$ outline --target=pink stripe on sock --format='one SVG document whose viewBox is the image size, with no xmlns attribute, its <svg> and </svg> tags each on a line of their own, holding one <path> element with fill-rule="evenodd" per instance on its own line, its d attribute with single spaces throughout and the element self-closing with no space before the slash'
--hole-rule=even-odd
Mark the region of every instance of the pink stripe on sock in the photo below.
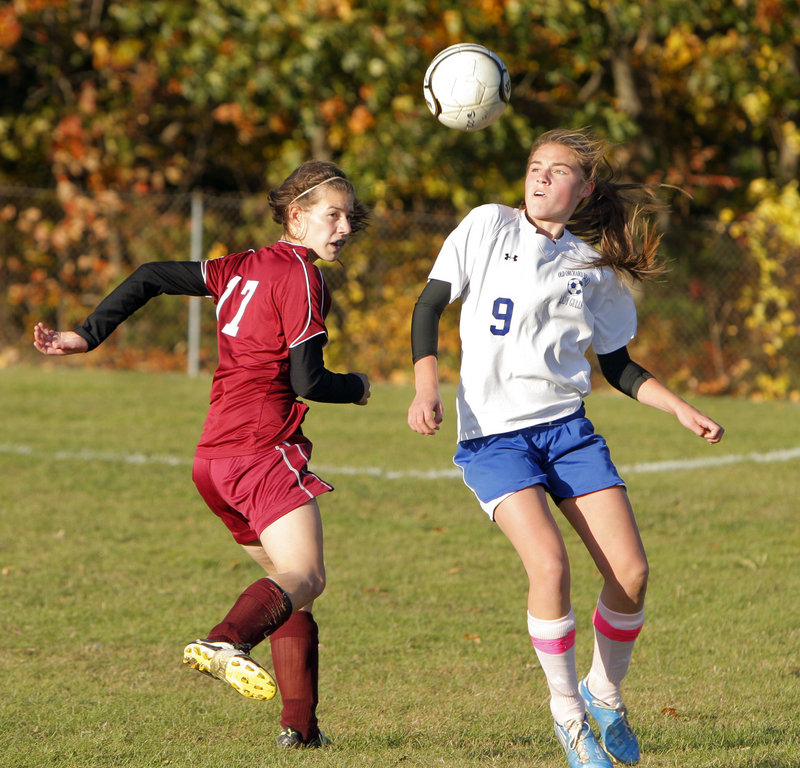
<svg viewBox="0 0 800 768">
<path fill-rule="evenodd" d="M 622 629 L 612 626 L 599 612 L 596 607 L 593 617 L 593 625 L 604 636 L 612 640 L 623 642 L 632 642 L 636 640 L 642 629 L 641 625 L 633 629 Z"/>
<path fill-rule="evenodd" d="M 572 648 L 575 643 L 576 631 L 573 629 L 566 635 L 560 638 L 550 639 L 546 639 L 536 638 L 531 636 L 532 643 L 535 649 L 551 655 L 561 654 L 566 652 Z"/>
</svg>

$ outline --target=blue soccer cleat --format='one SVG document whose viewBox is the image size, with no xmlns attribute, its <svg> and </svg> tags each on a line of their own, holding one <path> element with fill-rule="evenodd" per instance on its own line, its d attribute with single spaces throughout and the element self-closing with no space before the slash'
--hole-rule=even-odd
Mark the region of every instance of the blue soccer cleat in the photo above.
<svg viewBox="0 0 800 768">
<path fill-rule="evenodd" d="M 588 688 L 585 677 L 579 684 L 579 691 L 585 703 L 587 711 L 599 726 L 602 744 L 604 749 L 614 761 L 626 765 L 634 765 L 640 760 L 640 752 L 637 739 L 628 721 L 626 708 L 623 704 L 613 707 L 593 697 Z"/>
<path fill-rule="evenodd" d="M 554 725 L 556 734 L 565 750 L 570 768 L 613 768 L 611 761 L 598 742 L 589 725 L 588 721 L 584 716 L 583 720 L 573 720 L 563 726 L 556 722 Z"/>
</svg>

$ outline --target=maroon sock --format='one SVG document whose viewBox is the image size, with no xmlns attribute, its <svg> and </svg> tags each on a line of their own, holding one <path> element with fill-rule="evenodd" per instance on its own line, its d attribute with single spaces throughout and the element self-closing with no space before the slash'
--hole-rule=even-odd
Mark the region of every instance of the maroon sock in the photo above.
<svg viewBox="0 0 800 768">
<path fill-rule="evenodd" d="M 316 715 L 316 708 L 318 701 L 318 671 L 319 667 L 318 644 L 318 626 L 308 611 L 298 611 L 276 631 L 270 637 L 273 668 L 282 699 L 281 727 L 290 727 L 300 732 L 305 742 L 315 739 L 319 733 Z"/>
<path fill-rule="evenodd" d="M 262 578 L 249 586 L 239 597 L 222 622 L 212 629 L 208 636 L 208 640 L 229 642 L 235 645 L 254 647 L 278 628 L 289 618 L 292 612 L 292 605 L 288 596 L 272 579 Z"/>
</svg>

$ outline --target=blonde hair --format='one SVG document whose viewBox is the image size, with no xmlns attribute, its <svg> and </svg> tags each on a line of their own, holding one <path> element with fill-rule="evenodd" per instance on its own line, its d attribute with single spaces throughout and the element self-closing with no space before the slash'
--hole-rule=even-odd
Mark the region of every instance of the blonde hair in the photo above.
<svg viewBox="0 0 800 768">
<path fill-rule="evenodd" d="M 653 185 L 614 182 L 612 170 L 606 158 L 609 145 L 586 130 L 555 129 L 541 134 L 532 146 L 527 165 L 538 149 L 549 144 L 557 144 L 568 148 L 575 156 L 585 181 L 594 183 L 594 190 L 578 207 L 567 225 L 570 231 L 593 246 L 600 254 L 591 266 L 608 266 L 620 273 L 626 273 L 638 281 L 664 272 L 664 265 L 657 252 L 662 236 L 645 216 L 662 210 L 663 206 L 656 199 Z"/>
<path fill-rule="evenodd" d="M 353 213 L 350 220 L 352 234 L 364 229 L 368 225 L 369 211 L 356 197 L 353 185 L 335 164 L 325 161 L 308 161 L 297 168 L 277 187 L 268 193 L 268 200 L 274 221 L 283 226 L 286 233 L 288 222 L 287 212 L 290 205 L 296 204 L 305 209 L 312 207 L 329 188 L 352 195 L 354 203 Z"/>
</svg>

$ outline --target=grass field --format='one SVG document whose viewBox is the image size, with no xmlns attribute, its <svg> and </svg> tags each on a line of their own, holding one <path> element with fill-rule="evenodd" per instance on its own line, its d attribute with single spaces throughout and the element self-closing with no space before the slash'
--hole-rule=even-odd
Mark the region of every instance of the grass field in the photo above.
<svg viewBox="0 0 800 768">
<path fill-rule="evenodd" d="M 205 768 L 506 766 L 510 768 L 565 768 L 566 762 L 552 732 L 544 681 L 526 634 L 524 573 L 505 538 L 489 523 L 451 468 L 455 424 L 451 390 L 443 432 L 432 439 L 412 434 L 404 423 L 410 390 L 376 386 L 369 407 L 313 405 L 305 429 L 316 445 L 313 466 L 338 489 L 322 498 L 329 585 L 314 611 L 321 628 L 321 726 L 336 742 L 330 750 L 283 753 L 271 746 L 279 728 L 279 701 L 256 703 L 181 665 L 182 646 L 214 625 L 243 587 L 261 575 L 202 503 L 191 482 L 189 465 L 205 412 L 209 382 L 175 375 L 92 371 L 45 360 L 40 367 L 0 369 L 0 628 L 0 767 L 5 768 L 90 768 L 170 766 Z M 587 409 L 625 475 L 652 565 L 646 620 L 625 689 L 645 768 L 796 768 L 800 763 L 800 527 L 797 523 L 800 405 L 716 399 L 697 402 L 728 428 L 723 443 L 711 449 L 668 417 L 615 394 L 597 393 Z M 591 614 L 600 584 L 584 551 L 567 531 L 572 563 L 580 670 L 587 668 L 591 647 Z M 268 643 L 253 654 L 268 663 Z"/>
</svg>

